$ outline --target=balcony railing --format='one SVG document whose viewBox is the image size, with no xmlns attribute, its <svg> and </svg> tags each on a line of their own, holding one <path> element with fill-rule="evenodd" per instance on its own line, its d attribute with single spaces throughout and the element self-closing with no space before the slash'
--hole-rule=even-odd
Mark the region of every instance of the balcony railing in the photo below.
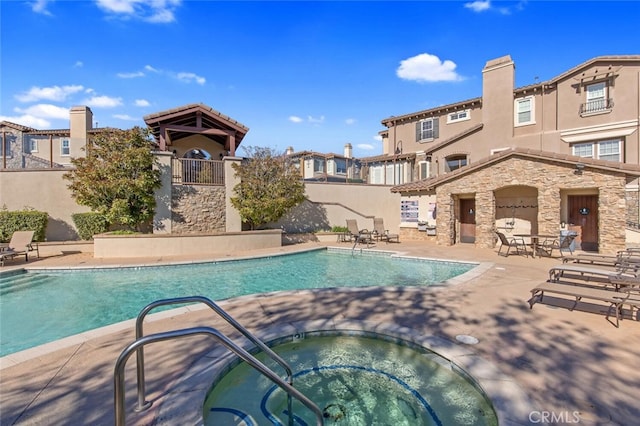
<svg viewBox="0 0 640 426">
<path fill-rule="evenodd" d="M 610 99 L 600 99 L 591 101 L 581 104 L 579 112 L 581 116 L 603 112 L 609 111 L 613 108 L 614 104 L 613 99 L 609 98 Z"/>
<path fill-rule="evenodd" d="M 195 185 L 224 185 L 225 181 L 224 176 L 224 161 L 214 160 L 187 159 L 185 158 L 174 158 L 172 161 L 172 183 L 176 184 Z"/>
</svg>

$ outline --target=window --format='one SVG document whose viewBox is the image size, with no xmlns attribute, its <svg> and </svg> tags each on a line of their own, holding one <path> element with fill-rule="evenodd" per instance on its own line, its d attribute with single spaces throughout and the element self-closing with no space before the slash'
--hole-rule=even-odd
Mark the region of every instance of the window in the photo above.
<svg viewBox="0 0 640 426">
<path fill-rule="evenodd" d="M 29 140 L 29 153 L 38 152 L 38 140 L 34 138 Z"/>
<path fill-rule="evenodd" d="M 373 184 L 382 184 L 384 183 L 383 176 L 383 166 L 381 165 L 377 165 L 375 166 L 371 166 L 369 171 L 369 175 L 370 183 Z"/>
<path fill-rule="evenodd" d="M 593 158 L 610 161 L 616 161 L 618 162 L 623 161 L 621 153 L 622 140 L 605 140 L 605 141 L 582 143 L 573 145 L 573 153 L 574 155 L 586 158 Z"/>
<path fill-rule="evenodd" d="M 334 162 L 335 162 L 336 174 L 345 174 L 347 173 L 346 160 L 344 159 L 335 159 Z"/>
<path fill-rule="evenodd" d="M 582 105 L 580 111 L 581 115 L 610 111 L 612 105 L 609 101 L 607 94 L 607 86 L 606 82 L 601 82 L 586 86 L 585 90 L 586 96 L 586 103 Z"/>
<path fill-rule="evenodd" d="M 460 121 L 465 121 L 470 119 L 470 110 L 466 110 L 458 111 L 451 113 L 447 116 L 447 123 L 452 123 Z"/>
<path fill-rule="evenodd" d="M 446 158 L 446 171 L 449 172 L 453 171 L 467 165 L 467 156 L 465 155 L 454 155 Z"/>
<path fill-rule="evenodd" d="M 523 125 L 534 124 L 534 98 L 531 96 L 523 98 L 517 99 L 515 101 L 515 125 L 518 126 Z"/>
<path fill-rule="evenodd" d="M 313 171 L 316 172 L 324 172 L 324 167 L 325 161 L 322 159 L 314 159 L 313 162 L 314 167 Z"/>
<path fill-rule="evenodd" d="M 70 154 L 70 143 L 69 139 L 62 139 L 61 142 L 61 156 L 69 156 Z"/>
<path fill-rule="evenodd" d="M 429 172 L 430 166 L 429 162 L 425 161 L 421 161 L 420 163 L 419 161 L 419 178 L 420 180 L 427 179 L 429 176 Z"/>
<path fill-rule="evenodd" d="M 0 136 L 0 158 L 5 158 L 3 157 L 10 158 L 11 156 L 11 152 L 10 141 L 5 139 L 1 134 Z M 2 150 L 3 145 L 4 147 L 4 153 Z"/>
<path fill-rule="evenodd" d="M 439 137 L 439 122 L 437 117 L 419 121 L 416 125 L 416 141 L 430 141 Z"/>
<path fill-rule="evenodd" d="M 598 143 L 598 158 L 602 160 L 615 161 L 622 161 L 620 149 L 621 144 L 621 140 L 610 140 L 606 141 L 602 141 Z"/>
</svg>

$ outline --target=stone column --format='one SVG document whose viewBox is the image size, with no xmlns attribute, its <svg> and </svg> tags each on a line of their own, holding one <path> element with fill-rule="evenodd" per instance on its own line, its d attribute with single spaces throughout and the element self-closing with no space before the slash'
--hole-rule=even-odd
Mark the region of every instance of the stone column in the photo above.
<svg viewBox="0 0 640 426">
<path fill-rule="evenodd" d="M 224 157 L 225 190 L 226 228 L 226 232 L 238 232 L 242 231 L 242 222 L 238 211 L 233 206 L 231 203 L 231 198 L 235 195 L 233 189 L 240 181 L 239 177 L 236 174 L 232 167 L 232 164 L 240 164 L 242 159 L 238 157 L 232 157 Z"/>
<path fill-rule="evenodd" d="M 155 197 L 156 205 L 153 222 L 153 234 L 168 234 L 172 233 L 172 160 L 173 156 L 171 152 L 163 151 L 157 151 L 153 153 L 157 161 L 154 167 L 160 171 L 161 186 L 155 192 Z"/>
</svg>

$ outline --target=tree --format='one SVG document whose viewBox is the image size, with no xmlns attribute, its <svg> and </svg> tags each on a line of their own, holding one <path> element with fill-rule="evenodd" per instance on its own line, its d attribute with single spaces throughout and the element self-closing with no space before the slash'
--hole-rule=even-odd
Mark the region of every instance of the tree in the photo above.
<svg viewBox="0 0 640 426">
<path fill-rule="evenodd" d="M 148 136 L 148 130 L 138 127 L 128 130 L 111 129 L 96 134 L 90 138 L 85 149 L 86 156 L 70 160 L 76 169 L 65 174 L 64 178 L 71 182 L 68 186 L 76 202 L 104 215 L 110 224 L 124 227 L 128 229 L 138 229 L 140 225 L 153 219 L 155 204 L 154 190 L 161 186 L 160 171 L 154 167 L 156 161 L 151 150 L 151 142 Z"/>
<path fill-rule="evenodd" d="M 241 163 L 231 165 L 241 181 L 233 188 L 237 197 L 231 197 L 231 204 L 238 210 L 243 222 L 248 224 L 252 230 L 280 219 L 290 210 L 304 201 L 305 197 L 304 193 L 305 187 L 298 171 L 287 161 L 286 156 L 276 153 L 272 148 L 254 147 L 244 147 L 248 157 Z"/>
</svg>

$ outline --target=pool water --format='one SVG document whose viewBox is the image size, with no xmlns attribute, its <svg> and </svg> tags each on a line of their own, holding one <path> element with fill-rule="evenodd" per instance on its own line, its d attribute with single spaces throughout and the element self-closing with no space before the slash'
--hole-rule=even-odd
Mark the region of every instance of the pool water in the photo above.
<svg viewBox="0 0 640 426">
<path fill-rule="evenodd" d="M 294 373 L 294 386 L 317 405 L 324 414 L 325 424 L 357 426 L 386 425 L 402 426 L 437 425 L 454 425 L 491 426 L 499 424 L 489 399 L 465 373 L 449 361 L 422 347 L 368 336 L 315 334 L 301 339 L 292 339 L 275 345 L 271 348 L 290 364 Z M 203 407 L 204 425 L 261 425 L 265 424 L 286 425 L 288 421 L 286 394 L 269 380 L 242 361 L 221 377 L 215 379 Z M 296 424 L 315 425 L 315 417 L 312 412 L 294 399 L 293 411 Z M 283 370 L 262 353 L 255 356 L 277 373 Z"/>
<path fill-rule="evenodd" d="M 389 255 L 352 255 L 350 251 L 315 250 L 307 252 L 243 260 L 185 264 L 157 267 L 134 267 L 64 270 L 31 270 L 22 274 L 0 275 L 0 357 L 9 354 L 96 328 L 135 318 L 144 306 L 159 299 L 199 295 L 217 301 L 244 295 L 285 290 L 338 287 L 383 286 L 422 286 L 441 282 L 468 271 L 478 265 L 467 263 L 396 258 Z"/>
</svg>

